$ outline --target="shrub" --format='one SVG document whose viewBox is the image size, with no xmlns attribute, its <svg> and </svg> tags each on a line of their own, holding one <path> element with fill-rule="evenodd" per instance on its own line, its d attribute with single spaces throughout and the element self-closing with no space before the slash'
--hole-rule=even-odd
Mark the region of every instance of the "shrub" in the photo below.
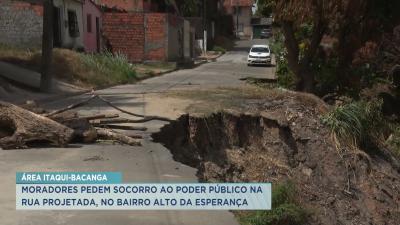
<svg viewBox="0 0 400 225">
<path fill-rule="evenodd" d="M 246 216 L 241 220 L 242 224 L 247 225 L 301 225 L 306 223 L 307 219 L 309 213 L 301 207 L 296 203 L 296 190 L 294 184 L 291 182 L 288 182 L 278 185 L 272 189 L 272 210 L 268 211 L 260 211 L 252 213 Z"/>
<path fill-rule="evenodd" d="M 214 46 L 213 51 L 220 52 L 224 54 L 226 51 L 226 49 L 220 46 Z"/>
<path fill-rule="evenodd" d="M 373 102 L 357 101 L 336 108 L 322 117 L 322 120 L 340 140 L 345 141 L 346 143 L 361 147 L 367 147 L 380 139 L 386 127 L 385 121 L 381 112 L 381 108 L 382 102 L 380 101 Z"/>
</svg>

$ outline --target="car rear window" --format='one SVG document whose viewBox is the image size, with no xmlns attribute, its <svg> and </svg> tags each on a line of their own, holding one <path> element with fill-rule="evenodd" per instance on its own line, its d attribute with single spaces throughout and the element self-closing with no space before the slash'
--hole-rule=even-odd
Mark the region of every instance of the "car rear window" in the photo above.
<svg viewBox="0 0 400 225">
<path fill-rule="evenodd" d="M 262 53 L 269 53 L 269 48 L 261 47 L 255 47 L 251 49 L 251 52 Z"/>
</svg>

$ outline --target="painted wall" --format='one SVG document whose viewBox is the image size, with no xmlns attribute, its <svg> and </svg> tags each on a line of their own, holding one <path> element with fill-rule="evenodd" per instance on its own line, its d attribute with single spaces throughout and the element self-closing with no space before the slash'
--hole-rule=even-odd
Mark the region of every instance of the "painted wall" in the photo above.
<svg viewBox="0 0 400 225">
<path fill-rule="evenodd" d="M 27 47 L 40 47 L 42 42 L 43 22 L 43 7 L 39 5 L 32 5 L 29 3 L 15 1 L 5 0 L 0 0 L 0 43 L 12 45 L 17 45 Z"/>
<path fill-rule="evenodd" d="M 61 20 L 59 25 L 60 29 L 62 42 L 62 46 L 60 46 L 64 48 L 77 49 L 84 49 L 83 36 L 84 32 L 83 29 L 82 6 L 82 2 L 70 0 L 54 0 L 54 6 L 58 7 L 60 10 L 60 16 Z M 74 11 L 76 12 L 78 23 L 79 30 L 79 34 L 78 37 L 71 37 L 70 32 L 69 34 L 68 17 L 68 12 L 69 10 Z"/>
<path fill-rule="evenodd" d="M 83 6 L 83 20 L 84 40 L 84 44 L 85 52 L 93 53 L 94 52 L 99 52 L 101 49 L 102 44 L 101 41 L 102 12 L 100 10 L 91 0 L 85 0 L 85 2 Z M 96 26 L 96 18 L 98 19 L 99 23 L 99 33 L 96 32 L 98 32 Z M 88 15 L 90 16 L 91 20 L 90 22 L 88 19 Z M 90 31 L 88 30 L 89 26 L 92 27 Z M 101 43 L 96 43 L 99 41 Z M 91 25 L 88 24 L 91 23 Z"/>
</svg>

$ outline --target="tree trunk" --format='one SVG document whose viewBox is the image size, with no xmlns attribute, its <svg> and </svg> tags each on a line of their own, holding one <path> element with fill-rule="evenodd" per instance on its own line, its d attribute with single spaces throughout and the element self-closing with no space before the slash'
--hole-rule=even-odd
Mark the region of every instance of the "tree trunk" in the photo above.
<svg viewBox="0 0 400 225">
<path fill-rule="evenodd" d="M 45 0 L 43 4 L 44 4 L 43 27 L 42 47 L 41 70 L 41 75 L 40 90 L 43 92 L 50 92 L 52 85 L 52 75 L 50 72 L 50 68 L 52 60 L 53 37 L 53 0 Z"/>
<path fill-rule="evenodd" d="M 36 114 L 12 104 L 0 101 L 0 147 L 4 149 L 8 149 L 27 148 L 29 144 L 37 142 L 46 142 L 58 146 L 67 146 L 73 135 L 73 130 L 50 119 Z"/>
</svg>

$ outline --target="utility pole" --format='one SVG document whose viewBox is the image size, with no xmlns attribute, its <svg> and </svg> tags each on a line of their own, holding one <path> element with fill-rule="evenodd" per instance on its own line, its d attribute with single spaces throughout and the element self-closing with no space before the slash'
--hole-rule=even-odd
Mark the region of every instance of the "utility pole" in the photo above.
<svg viewBox="0 0 400 225">
<path fill-rule="evenodd" d="M 44 12 L 43 17 L 43 25 L 42 48 L 41 71 L 40 91 L 45 92 L 50 92 L 52 87 L 52 80 L 53 78 L 50 72 L 50 68 L 52 60 L 53 36 L 53 17 L 54 15 L 53 0 L 44 0 L 43 3 Z"/>
</svg>

